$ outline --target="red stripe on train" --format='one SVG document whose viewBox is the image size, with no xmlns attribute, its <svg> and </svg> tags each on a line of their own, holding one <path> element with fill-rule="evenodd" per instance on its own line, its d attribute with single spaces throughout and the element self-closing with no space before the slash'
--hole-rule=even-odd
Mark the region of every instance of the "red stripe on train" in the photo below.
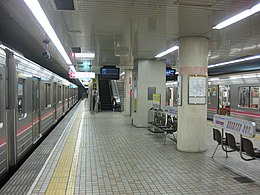
<svg viewBox="0 0 260 195">
<path fill-rule="evenodd" d="M 17 136 L 19 136 L 23 133 L 31 128 L 32 128 L 32 122 L 29 123 L 21 127 L 17 130 Z M 47 118 L 53 114 L 55 112 L 53 111 L 52 111 L 48 113 L 41 117 L 40 116 L 41 120 L 43 120 Z M 6 143 L 5 138 L 1 138 L 0 141 L 0 147 L 4 146 Z M 34 124 L 38 123 L 40 121 L 39 118 L 39 117 L 34 120 L 33 121 Z"/>
<path fill-rule="evenodd" d="M 259 114 L 257 113 L 248 112 L 244 111 L 234 110 L 236 109 L 230 109 L 231 114 L 237 114 L 238 115 L 239 114 L 240 115 L 254 117 L 260 117 L 260 112 Z M 208 107 L 207 110 L 213 111 L 217 111 L 217 108 Z"/>
<path fill-rule="evenodd" d="M 231 114 L 238 114 L 246 116 L 259 117 L 260 117 L 260 114 L 256 113 L 249 112 L 236 110 L 232 109 L 230 110 L 231 112 Z"/>
<path fill-rule="evenodd" d="M 21 134 L 31 128 L 32 128 L 32 122 L 28 123 L 28 124 L 21 127 L 17 130 L 17 136 L 21 135 Z"/>
<path fill-rule="evenodd" d="M 6 143 L 6 142 L 5 138 L 0 138 L 0 148 L 4 146 Z"/>
<path fill-rule="evenodd" d="M 216 111 L 217 111 L 217 108 L 209 107 L 208 106 L 207 110 Z"/>
<path fill-rule="evenodd" d="M 53 114 L 55 112 L 53 111 L 52 111 L 48 113 L 39 118 L 39 117 L 34 120 L 33 120 L 33 124 L 32 123 L 32 122 L 28 123 L 28 124 L 21 127 L 17 130 L 17 136 L 19 136 L 23 133 L 33 127 L 32 126 L 32 125 L 35 124 L 39 123 L 40 119 L 43 120 L 47 118 Z"/>
</svg>

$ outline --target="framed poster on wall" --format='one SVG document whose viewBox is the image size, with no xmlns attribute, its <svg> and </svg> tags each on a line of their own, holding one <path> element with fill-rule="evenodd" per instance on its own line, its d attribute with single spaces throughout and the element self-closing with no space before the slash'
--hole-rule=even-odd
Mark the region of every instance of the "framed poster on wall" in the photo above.
<svg viewBox="0 0 260 195">
<path fill-rule="evenodd" d="M 206 99 L 207 91 L 206 86 L 207 88 L 207 77 L 202 75 L 203 76 L 189 76 L 189 80 L 188 93 L 189 97 L 188 98 L 188 104 L 199 104 L 201 105 L 206 104 Z"/>
</svg>

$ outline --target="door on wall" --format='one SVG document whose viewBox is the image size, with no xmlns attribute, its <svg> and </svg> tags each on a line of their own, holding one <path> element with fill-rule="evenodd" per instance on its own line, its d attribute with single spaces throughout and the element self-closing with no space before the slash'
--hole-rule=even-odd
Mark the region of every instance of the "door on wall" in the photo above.
<svg viewBox="0 0 260 195">
<path fill-rule="evenodd" d="M 54 119 L 56 122 L 57 118 L 57 92 L 56 94 L 57 90 L 57 83 L 54 83 L 53 86 L 53 101 L 54 115 Z"/>
<path fill-rule="evenodd" d="M 65 88 L 63 84 L 62 87 L 62 95 L 63 109 L 63 115 L 65 112 Z"/>
<path fill-rule="evenodd" d="M 230 85 L 219 85 L 219 114 L 224 115 L 230 115 L 230 99 L 231 101 L 230 92 Z"/>
<path fill-rule="evenodd" d="M 5 93 L 4 78 L 3 79 L 4 75 L 4 71 L 3 71 L 4 69 L 0 67 L 0 89 L 1 93 L 0 104 L 0 146 L 4 143 L 5 137 L 4 125 L 5 119 L 4 121 L 5 112 L 4 108 L 5 108 L 4 102 L 5 98 Z"/>
<path fill-rule="evenodd" d="M 0 89 L 1 93 L 0 104 L 0 174 L 6 170 L 7 168 L 7 153 L 6 134 L 6 129 L 5 106 L 5 82 L 4 84 L 5 78 L 5 70 L 0 64 Z"/>
<path fill-rule="evenodd" d="M 33 114 L 32 121 L 33 119 L 32 123 L 33 141 L 35 142 L 39 139 L 41 135 L 40 130 L 40 79 L 35 77 L 33 77 L 32 82 L 32 116 Z"/>
</svg>

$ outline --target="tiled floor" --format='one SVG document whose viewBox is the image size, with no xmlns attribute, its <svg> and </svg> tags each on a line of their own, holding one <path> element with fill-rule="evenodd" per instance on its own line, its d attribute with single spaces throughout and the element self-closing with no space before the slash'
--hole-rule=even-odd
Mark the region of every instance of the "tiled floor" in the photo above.
<svg viewBox="0 0 260 195">
<path fill-rule="evenodd" d="M 75 117 L 75 121 L 82 118 L 79 130 L 79 135 L 74 147 L 78 154 L 74 156 L 71 165 L 70 175 L 76 174 L 75 180 L 71 179 L 74 189 L 68 191 L 68 185 L 66 191 L 67 194 L 95 194 L 99 195 L 106 194 L 120 195 L 127 194 L 213 194 L 260 194 L 260 161 L 256 161 L 246 162 L 241 160 L 237 152 L 230 154 L 229 158 L 225 158 L 225 153 L 219 148 L 213 160 L 211 157 L 217 143 L 211 139 L 212 130 L 209 124 L 208 150 L 203 153 L 187 153 L 176 151 L 176 144 L 172 141 L 168 139 L 165 146 L 163 135 L 157 134 L 149 134 L 148 130 L 144 128 L 136 128 L 132 126 L 130 117 L 125 117 L 120 113 L 104 112 L 93 115 L 90 114 L 84 104 L 82 104 L 78 113 Z M 61 148 L 57 147 L 57 150 L 46 165 L 42 173 L 31 189 L 30 193 L 35 194 L 45 194 L 53 175 L 54 170 L 61 154 Z M 241 176 L 249 176 L 256 182 L 250 183 L 240 183 L 233 178 Z M 62 139 L 60 145 L 66 145 L 66 139 Z M 61 178 L 57 180 L 61 183 L 65 180 Z M 57 190 L 55 194 L 65 194 Z M 72 126 L 72 133 L 77 128 Z M 258 139 L 256 144 L 260 144 Z"/>
</svg>

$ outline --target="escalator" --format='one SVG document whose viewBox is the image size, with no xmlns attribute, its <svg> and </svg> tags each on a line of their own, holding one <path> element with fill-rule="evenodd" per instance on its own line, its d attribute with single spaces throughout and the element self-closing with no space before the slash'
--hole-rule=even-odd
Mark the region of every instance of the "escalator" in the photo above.
<svg viewBox="0 0 260 195">
<path fill-rule="evenodd" d="M 110 84 L 110 80 L 102 79 L 100 79 L 99 82 L 99 95 L 101 107 L 101 111 L 111 111 L 113 110 L 112 105 L 111 99 L 112 101 L 111 94 Z"/>
</svg>

